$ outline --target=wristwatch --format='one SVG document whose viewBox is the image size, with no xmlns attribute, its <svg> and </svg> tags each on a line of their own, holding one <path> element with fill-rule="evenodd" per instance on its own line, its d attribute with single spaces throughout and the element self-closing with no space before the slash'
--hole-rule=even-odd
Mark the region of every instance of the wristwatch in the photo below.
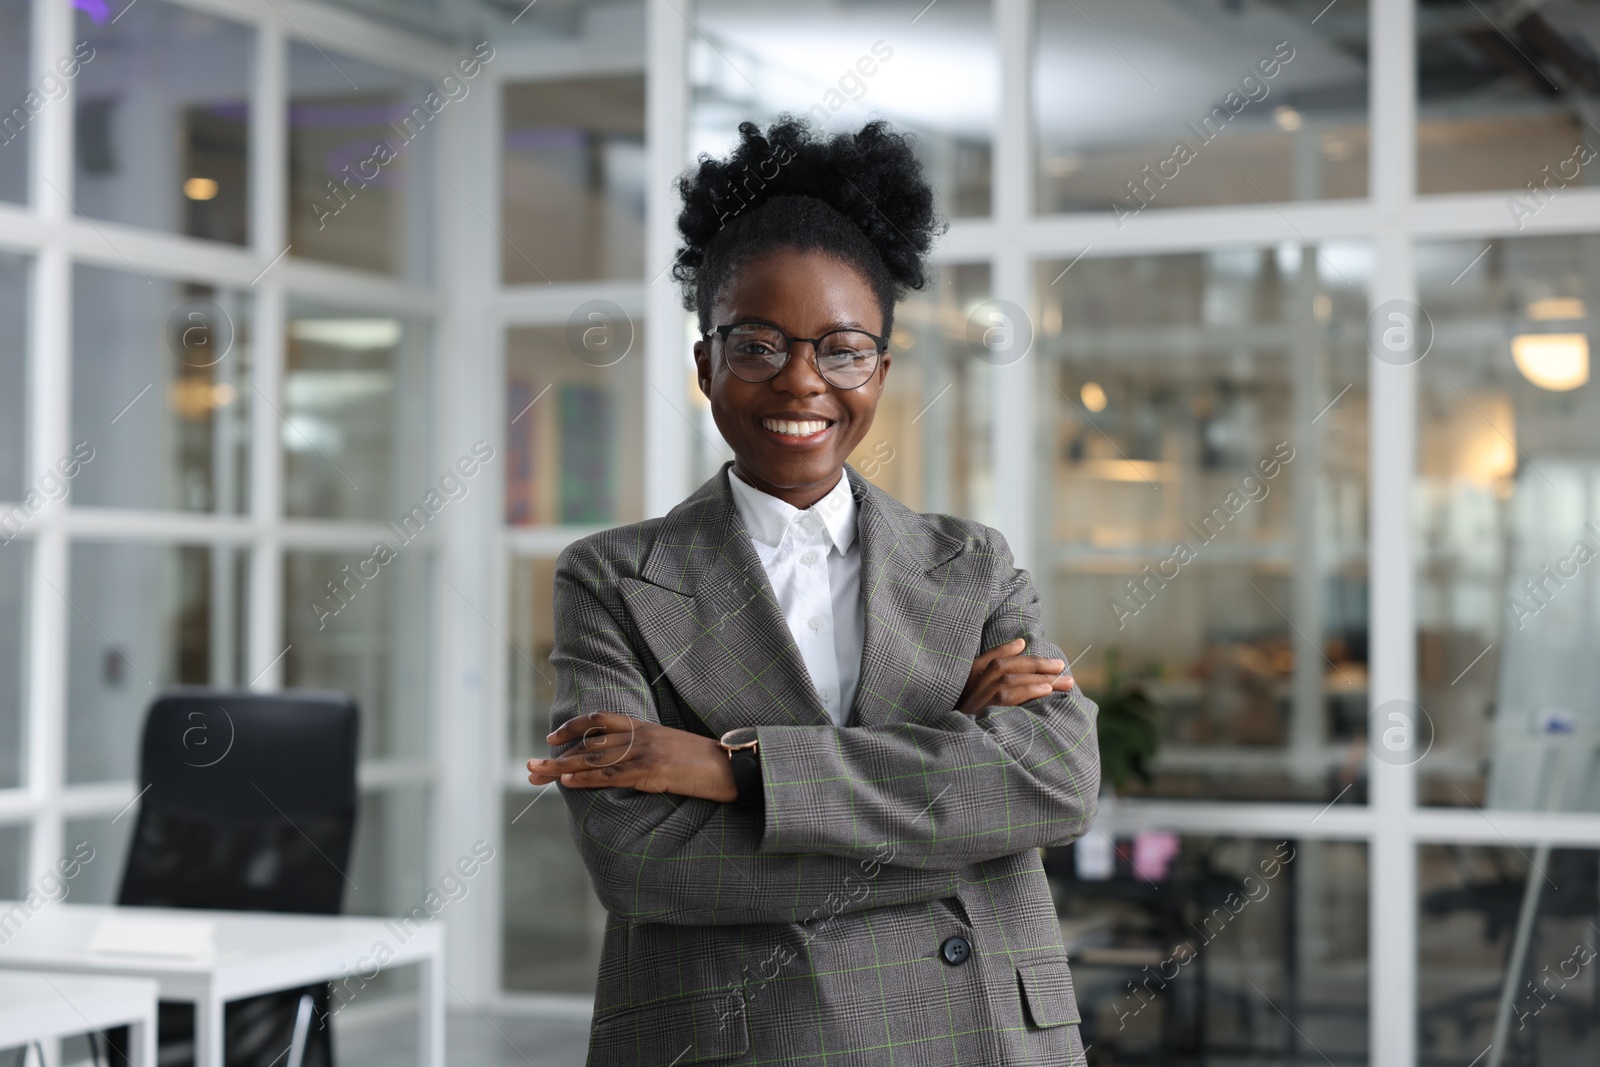
<svg viewBox="0 0 1600 1067">
<path fill-rule="evenodd" d="M 759 741 L 758 728 L 753 726 L 735 728 L 724 733 L 718 741 L 719 746 L 728 754 L 737 791 L 736 806 L 748 809 L 759 809 L 763 807 L 764 796 L 759 755 Z"/>
</svg>

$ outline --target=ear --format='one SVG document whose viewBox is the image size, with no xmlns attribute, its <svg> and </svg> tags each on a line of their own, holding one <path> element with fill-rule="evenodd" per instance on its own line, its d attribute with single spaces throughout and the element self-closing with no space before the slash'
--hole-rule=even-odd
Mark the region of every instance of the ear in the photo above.
<svg viewBox="0 0 1600 1067">
<path fill-rule="evenodd" d="M 712 374 L 711 359 L 710 353 L 703 339 L 694 343 L 693 352 L 697 370 L 697 383 L 703 395 L 710 399 L 710 387 Z"/>
</svg>

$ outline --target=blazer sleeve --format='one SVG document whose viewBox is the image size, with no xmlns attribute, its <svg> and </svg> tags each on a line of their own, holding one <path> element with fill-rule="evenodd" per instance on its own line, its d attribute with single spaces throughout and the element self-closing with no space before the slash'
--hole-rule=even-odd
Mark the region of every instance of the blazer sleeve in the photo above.
<svg viewBox="0 0 1600 1067">
<path fill-rule="evenodd" d="M 1096 812 L 1100 779 L 1095 705 L 1076 688 L 1015 707 L 990 707 L 976 717 L 945 707 L 928 709 L 922 721 L 843 729 L 783 726 L 763 727 L 759 730 L 765 804 L 763 855 L 824 852 L 844 857 L 860 857 L 887 841 L 901 864 L 949 870 L 1034 848 L 1064 844 L 1087 833 Z M 1044 639 L 1039 598 L 1027 572 L 1017 568 L 1002 534 L 990 529 L 986 546 L 995 566 L 989 613 L 982 630 L 982 649 L 1025 637 L 1029 654 L 1066 660 L 1058 647 Z"/>
<path fill-rule="evenodd" d="M 693 925 L 800 922 L 887 905 L 933 900 L 956 895 L 958 873 L 902 866 L 886 842 L 847 857 L 792 851 L 779 855 L 760 855 L 761 814 L 702 799 L 647 793 L 625 788 L 571 789 L 559 787 L 566 804 L 570 831 L 601 901 L 610 913 L 629 921 Z M 561 554 L 554 581 L 556 698 L 552 710 L 553 725 L 598 709 L 660 723 L 656 697 L 620 617 L 597 550 L 582 541 Z"/>
</svg>

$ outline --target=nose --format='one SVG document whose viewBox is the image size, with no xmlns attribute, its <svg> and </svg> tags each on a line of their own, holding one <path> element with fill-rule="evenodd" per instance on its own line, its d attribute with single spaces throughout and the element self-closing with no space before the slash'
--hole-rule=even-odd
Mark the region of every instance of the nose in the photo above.
<svg viewBox="0 0 1600 1067">
<path fill-rule="evenodd" d="M 816 365 L 815 347 L 808 341 L 797 341 L 791 345 L 789 358 L 779 374 L 769 381 L 774 389 L 796 397 L 813 396 L 828 391 L 828 384 L 821 376 Z"/>
</svg>

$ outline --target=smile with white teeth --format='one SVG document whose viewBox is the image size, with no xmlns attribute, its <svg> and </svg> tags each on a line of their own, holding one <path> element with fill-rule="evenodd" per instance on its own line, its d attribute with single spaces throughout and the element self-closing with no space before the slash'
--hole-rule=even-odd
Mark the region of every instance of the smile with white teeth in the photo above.
<svg viewBox="0 0 1600 1067">
<path fill-rule="evenodd" d="M 814 420 L 798 421 L 768 418 L 763 418 L 760 423 L 764 428 L 783 435 L 800 437 L 809 436 L 820 432 L 832 424 L 825 420 Z"/>
</svg>

